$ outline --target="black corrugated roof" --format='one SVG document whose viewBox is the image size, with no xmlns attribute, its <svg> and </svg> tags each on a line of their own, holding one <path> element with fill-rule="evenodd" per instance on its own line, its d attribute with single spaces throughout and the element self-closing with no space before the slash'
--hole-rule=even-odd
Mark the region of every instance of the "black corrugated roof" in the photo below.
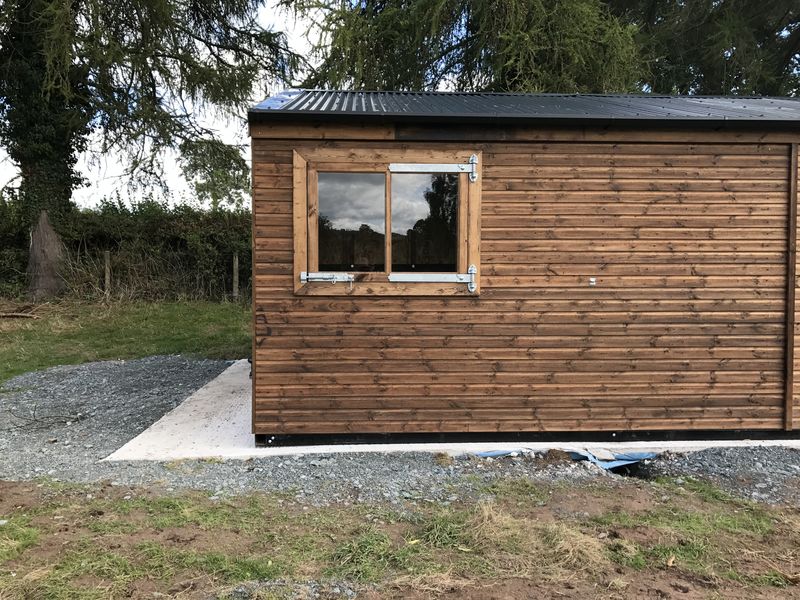
<svg viewBox="0 0 800 600">
<path fill-rule="evenodd" d="M 250 110 L 250 119 L 256 121 L 289 120 L 312 120 L 319 121 L 377 119 L 385 121 L 454 122 L 476 119 L 491 122 L 524 121 L 575 122 L 583 121 L 630 122 L 636 121 L 767 123 L 800 128 L 800 99 L 780 97 L 624 95 L 425 92 L 302 90 L 287 90 L 260 103 Z"/>
</svg>

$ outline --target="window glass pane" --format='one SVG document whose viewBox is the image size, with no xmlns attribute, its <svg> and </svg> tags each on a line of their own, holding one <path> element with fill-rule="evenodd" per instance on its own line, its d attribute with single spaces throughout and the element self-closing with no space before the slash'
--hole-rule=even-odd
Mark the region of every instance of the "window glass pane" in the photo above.
<svg viewBox="0 0 800 600">
<path fill-rule="evenodd" d="M 362 272 L 383 271 L 385 267 L 385 175 L 381 173 L 329 173 L 318 173 L 318 204 L 319 208 L 318 253 L 320 271 L 351 271 Z"/>
<path fill-rule="evenodd" d="M 455 272 L 457 267 L 457 230 L 458 174 L 392 174 L 391 202 L 392 220 L 392 271 L 403 272 L 413 271 L 426 272 Z"/>
</svg>

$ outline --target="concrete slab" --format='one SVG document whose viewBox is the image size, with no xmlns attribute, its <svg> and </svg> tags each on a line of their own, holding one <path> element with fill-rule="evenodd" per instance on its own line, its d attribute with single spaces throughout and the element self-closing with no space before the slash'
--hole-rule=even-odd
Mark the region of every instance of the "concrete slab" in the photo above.
<svg viewBox="0 0 800 600">
<path fill-rule="evenodd" d="M 109 456 L 103 461 L 126 460 L 155 460 L 166 461 L 190 458 L 225 457 L 246 457 L 255 450 L 252 432 L 250 366 L 247 360 L 238 360 L 217 377 L 201 388 L 146 430 Z"/>
<path fill-rule="evenodd" d="M 546 442 L 540 443 L 507 442 L 354 444 L 256 448 L 251 430 L 251 382 L 249 376 L 249 363 L 245 360 L 239 360 L 134 439 L 103 460 L 108 461 L 134 461 L 141 460 L 164 461 L 204 458 L 244 459 L 253 457 L 364 452 L 406 452 L 417 451 L 437 453 L 444 452 L 454 455 L 494 450 L 543 451 L 550 449 L 589 451 L 598 456 L 608 456 L 612 453 L 633 452 L 690 452 L 712 447 L 745 446 L 780 446 L 800 448 L 800 440 L 754 440 L 575 443 Z"/>
</svg>

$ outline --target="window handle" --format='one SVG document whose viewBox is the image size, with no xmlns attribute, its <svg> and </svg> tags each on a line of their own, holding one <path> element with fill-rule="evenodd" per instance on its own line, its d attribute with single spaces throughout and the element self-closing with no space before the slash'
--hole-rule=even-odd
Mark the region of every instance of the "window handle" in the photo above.
<svg viewBox="0 0 800 600">
<path fill-rule="evenodd" d="M 300 277 L 301 282 L 329 282 L 333 284 L 341 282 L 348 282 L 352 283 L 354 281 L 354 277 L 351 273 L 335 272 L 301 272 Z"/>
</svg>

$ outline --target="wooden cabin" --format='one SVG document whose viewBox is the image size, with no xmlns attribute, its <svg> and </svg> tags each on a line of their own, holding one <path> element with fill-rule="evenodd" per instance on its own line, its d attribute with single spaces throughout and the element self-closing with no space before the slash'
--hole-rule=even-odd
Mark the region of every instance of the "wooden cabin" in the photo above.
<svg viewBox="0 0 800 600">
<path fill-rule="evenodd" d="M 313 91 L 287 91 L 254 107 L 248 115 L 252 140 L 254 278 L 253 431 L 261 443 L 271 435 L 448 432 L 584 432 L 754 430 L 789 431 L 800 427 L 800 407 L 795 383 L 796 255 L 800 99 L 696 97 Z"/>
</svg>

